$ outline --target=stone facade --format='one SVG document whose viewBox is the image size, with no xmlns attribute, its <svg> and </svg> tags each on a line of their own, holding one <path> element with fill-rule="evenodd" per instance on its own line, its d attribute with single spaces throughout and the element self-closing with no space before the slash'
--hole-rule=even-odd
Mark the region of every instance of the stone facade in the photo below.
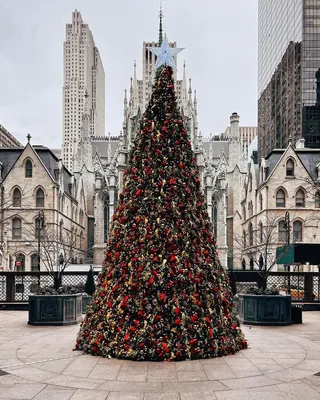
<svg viewBox="0 0 320 400">
<path fill-rule="evenodd" d="M 80 185 L 50 150 L 42 146 L 32 146 L 29 137 L 27 145 L 23 148 L 10 149 L 0 148 L 1 172 L 0 184 L 2 211 L 0 231 L 0 267 L 5 270 L 38 270 L 38 252 L 40 248 L 40 264 L 41 270 L 46 270 L 48 266 L 56 267 L 60 253 L 64 256 L 65 260 L 70 257 L 70 262 L 85 260 L 86 255 L 87 239 L 86 234 L 87 226 L 85 198 L 80 189 Z"/>
<path fill-rule="evenodd" d="M 236 264 L 240 265 L 244 259 L 248 269 L 252 258 L 251 266 L 258 267 L 260 257 L 268 261 L 270 266 L 275 270 L 282 270 L 285 265 L 277 264 L 276 247 L 285 246 L 291 243 L 320 243 L 319 213 L 320 207 L 320 149 L 309 149 L 304 147 L 304 139 L 300 139 L 295 147 L 290 143 L 286 149 L 275 149 L 264 159 L 258 164 L 251 160 L 250 167 L 244 186 L 245 193 L 242 202 L 242 228 L 238 236 L 243 235 L 237 244 Z M 310 270 L 310 266 L 304 265 L 299 270 Z M 269 237 L 269 246 L 266 245 L 266 237 Z M 292 265 L 291 270 L 297 270 L 297 266 Z"/>
</svg>

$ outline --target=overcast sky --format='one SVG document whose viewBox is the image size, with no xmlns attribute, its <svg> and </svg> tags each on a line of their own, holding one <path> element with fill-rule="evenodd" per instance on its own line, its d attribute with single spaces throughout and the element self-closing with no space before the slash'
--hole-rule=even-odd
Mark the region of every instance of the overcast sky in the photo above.
<svg viewBox="0 0 320 400">
<path fill-rule="evenodd" d="M 133 71 L 133 61 L 137 60 L 138 80 L 141 76 L 142 58 L 142 41 L 158 40 L 158 28 L 159 0 L 0 0 L 0 123 L 25 145 L 27 132 L 32 135 L 32 143 L 56 148 L 61 146 L 63 65 L 63 43 L 65 39 L 65 23 L 71 23 L 72 11 L 77 8 L 93 33 L 96 45 L 100 51 L 106 75 L 106 131 L 116 136 L 122 128 L 124 88 L 128 88 Z M 177 41 L 178 47 L 186 47 L 178 57 L 178 78 L 182 76 L 182 64 L 185 59 L 187 78 L 192 78 L 192 88 L 197 90 L 198 106 L 198 125 L 204 136 L 214 133 L 223 132 L 229 123 L 229 117 L 233 111 L 239 112 L 241 125 L 255 126 L 257 118 L 257 0 L 163 0 L 164 29 L 169 41 Z"/>
</svg>

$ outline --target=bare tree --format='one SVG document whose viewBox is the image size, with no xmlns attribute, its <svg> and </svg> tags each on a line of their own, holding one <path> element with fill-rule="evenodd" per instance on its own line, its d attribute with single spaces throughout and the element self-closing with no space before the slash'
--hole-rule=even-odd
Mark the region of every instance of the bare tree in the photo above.
<svg viewBox="0 0 320 400">
<path fill-rule="evenodd" d="M 81 239 L 77 237 L 74 231 L 63 230 L 55 224 L 46 224 L 46 220 L 38 218 L 35 224 L 29 224 L 24 231 L 24 236 L 35 253 L 38 254 L 38 263 L 43 265 L 53 279 L 55 289 L 58 289 L 61 285 L 63 273 L 64 273 L 69 264 L 73 264 L 76 258 L 83 258 L 85 251 L 82 247 Z M 30 241 L 30 237 L 35 238 Z"/>
<path fill-rule="evenodd" d="M 239 259 L 244 260 L 244 257 L 248 257 L 250 261 L 250 269 L 258 270 L 261 279 L 258 283 L 261 288 L 265 290 L 267 286 L 267 279 L 270 272 L 279 262 L 288 252 L 290 248 L 290 222 L 288 217 L 283 222 L 283 214 L 273 214 L 269 215 L 264 218 L 264 223 L 261 222 L 256 228 L 249 224 L 249 231 L 244 233 L 241 235 L 235 235 L 234 239 L 237 247 L 234 250 L 234 255 Z M 282 217 L 281 225 L 279 227 L 279 221 Z"/>
</svg>

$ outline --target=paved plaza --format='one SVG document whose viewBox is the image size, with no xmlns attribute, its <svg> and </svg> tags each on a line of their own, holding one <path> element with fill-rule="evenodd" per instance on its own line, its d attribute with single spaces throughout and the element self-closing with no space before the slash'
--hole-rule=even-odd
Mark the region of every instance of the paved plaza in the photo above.
<svg viewBox="0 0 320 400">
<path fill-rule="evenodd" d="M 320 312 L 307 312 L 303 314 L 304 324 L 285 327 L 242 327 L 249 342 L 249 348 L 235 355 L 217 359 L 177 362 L 135 362 L 112 359 L 104 359 L 83 354 L 73 349 L 78 326 L 56 327 L 36 327 L 27 325 L 28 312 L 18 311 L 0 311 L 0 399 L 41 400 L 194 400 L 267 400 L 304 399 L 311 400 L 320 399 L 320 376 L 314 375 L 320 372 Z"/>
</svg>

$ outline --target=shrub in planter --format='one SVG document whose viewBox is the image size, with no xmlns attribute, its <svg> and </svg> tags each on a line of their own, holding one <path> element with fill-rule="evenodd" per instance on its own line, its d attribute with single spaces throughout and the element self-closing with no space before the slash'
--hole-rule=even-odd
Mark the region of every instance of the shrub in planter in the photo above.
<svg viewBox="0 0 320 400">
<path fill-rule="evenodd" d="M 88 272 L 86 282 L 84 288 L 85 293 L 87 294 L 82 297 L 82 313 L 86 313 L 87 308 L 91 303 L 92 299 L 92 295 L 94 294 L 96 288 L 94 280 L 94 275 L 92 266 L 90 266 L 90 268 Z"/>
</svg>

